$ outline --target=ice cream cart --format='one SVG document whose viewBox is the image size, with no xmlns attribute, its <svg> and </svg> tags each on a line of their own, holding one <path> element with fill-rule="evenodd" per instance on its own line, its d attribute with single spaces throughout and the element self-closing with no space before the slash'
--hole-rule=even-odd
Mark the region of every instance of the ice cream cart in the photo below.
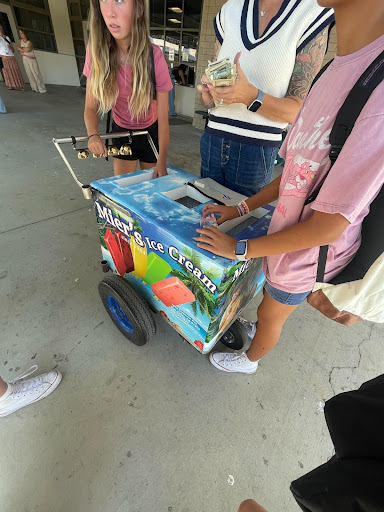
<svg viewBox="0 0 384 512">
<path fill-rule="evenodd" d="M 198 247 L 193 239 L 199 226 L 204 205 L 210 201 L 232 206 L 245 198 L 208 178 L 202 178 L 173 166 L 167 166 L 168 176 L 153 179 L 153 169 L 94 181 L 89 185 L 81 185 L 60 148 L 61 144 L 71 142 L 76 150 L 76 143 L 85 141 L 84 137 L 71 138 L 54 140 L 55 144 L 77 182 L 85 191 L 85 196 L 93 200 L 101 246 L 103 271 L 113 271 L 99 282 L 100 297 L 110 317 L 119 330 L 133 343 L 143 346 L 155 333 L 154 312 L 159 312 L 180 335 L 202 353 L 208 353 L 219 339 L 232 348 L 241 348 L 246 339 L 245 328 L 236 320 L 264 284 L 261 258 L 241 262 L 216 256 Z M 250 213 L 246 216 L 223 223 L 218 229 L 239 240 L 266 235 L 273 209 L 270 205 Z"/>
</svg>

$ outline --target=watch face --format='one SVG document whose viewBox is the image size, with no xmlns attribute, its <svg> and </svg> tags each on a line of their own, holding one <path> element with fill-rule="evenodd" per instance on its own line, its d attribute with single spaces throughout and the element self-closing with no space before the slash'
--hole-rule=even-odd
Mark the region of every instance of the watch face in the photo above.
<svg viewBox="0 0 384 512">
<path fill-rule="evenodd" d="M 255 112 L 261 107 L 262 102 L 256 99 L 251 105 L 249 108 L 250 111 Z"/>
<path fill-rule="evenodd" d="M 235 255 L 244 255 L 246 251 L 246 243 L 245 241 L 241 241 L 236 244 Z"/>
</svg>

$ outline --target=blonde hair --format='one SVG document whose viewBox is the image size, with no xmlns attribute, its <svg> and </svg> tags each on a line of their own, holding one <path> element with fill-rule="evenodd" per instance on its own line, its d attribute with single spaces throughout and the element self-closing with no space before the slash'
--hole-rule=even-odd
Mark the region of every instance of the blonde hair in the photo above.
<svg viewBox="0 0 384 512">
<path fill-rule="evenodd" d="M 98 102 L 98 113 L 103 115 L 112 109 L 116 102 L 119 94 L 117 76 L 119 71 L 118 52 L 118 45 L 105 24 L 99 5 L 99 0 L 91 0 L 90 7 L 90 27 L 89 48 L 92 61 L 90 80 L 91 93 Z M 152 48 L 149 36 L 149 5 L 148 0 L 133 0 L 131 41 L 128 56 L 132 69 L 132 93 L 128 100 L 127 111 L 128 109 L 133 120 L 146 115 L 153 98 L 154 91 L 151 77 L 152 65 L 151 52 Z"/>
</svg>

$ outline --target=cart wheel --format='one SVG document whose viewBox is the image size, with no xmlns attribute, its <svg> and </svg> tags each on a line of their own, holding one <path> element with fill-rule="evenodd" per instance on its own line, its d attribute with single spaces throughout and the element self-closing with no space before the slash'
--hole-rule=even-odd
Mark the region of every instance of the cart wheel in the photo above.
<svg viewBox="0 0 384 512">
<path fill-rule="evenodd" d="M 240 321 L 236 320 L 230 327 L 222 336 L 219 341 L 224 345 L 234 350 L 238 350 L 242 349 L 248 340 L 247 332 L 245 328 Z"/>
<path fill-rule="evenodd" d="M 151 337 L 155 334 L 156 330 L 155 324 L 149 307 L 146 302 L 132 286 L 123 278 L 116 275 L 112 275 L 104 278 L 98 285 L 99 293 L 104 306 L 115 325 L 126 338 L 136 345 L 141 346 L 147 343 Z"/>
</svg>

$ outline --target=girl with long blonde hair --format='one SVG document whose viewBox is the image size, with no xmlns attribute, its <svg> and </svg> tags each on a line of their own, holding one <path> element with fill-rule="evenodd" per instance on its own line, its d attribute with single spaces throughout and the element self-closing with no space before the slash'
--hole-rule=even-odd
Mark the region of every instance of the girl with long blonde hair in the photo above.
<svg viewBox="0 0 384 512">
<path fill-rule="evenodd" d="M 160 48 L 150 43 L 149 32 L 149 9 L 148 0 L 90 0 L 90 34 L 83 74 L 87 77 L 87 84 L 84 117 L 88 135 L 88 147 L 94 154 L 107 156 L 107 148 L 99 136 L 98 125 L 98 115 L 103 115 L 112 110 L 112 132 L 148 130 L 160 153 L 157 162 L 146 136 L 132 136 L 132 155 L 114 156 L 114 175 L 135 172 L 138 159 L 141 169 L 155 167 L 154 177 L 166 175 L 166 159 L 169 140 L 168 105 L 168 92 L 172 87 L 167 65 Z M 116 143 L 119 147 L 125 143 L 124 139 L 117 139 Z"/>
</svg>

